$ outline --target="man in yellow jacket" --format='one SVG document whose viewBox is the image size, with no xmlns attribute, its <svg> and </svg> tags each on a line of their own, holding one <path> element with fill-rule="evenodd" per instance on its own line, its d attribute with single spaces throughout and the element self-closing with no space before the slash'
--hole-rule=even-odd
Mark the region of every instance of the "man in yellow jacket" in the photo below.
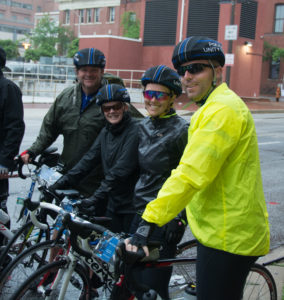
<svg viewBox="0 0 284 300">
<path fill-rule="evenodd" d="M 178 214 L 182 209 L 186 207 L 188 222 L 193 234 L 198 239 L 197 258 L 197 300 L 240 300 L 247 275 L 251 266 L 259 256 L 265 255 L 269 250 L 269 230 L 268 217 L 263 190 L 256 132 L 252 115 L 245 104 L 222 80 L 222 68 L 225 62 L 224 54 L 220 43 L 207 37 L 195 36 L 184 39 L 175 47 L 172 59 L 173 64 L 182 78 L 184 89 L 189 99 L 194 101 L 200 107 L 192 117 L 188 135 L 188 143 L 178 166 L 164 184 L 156 199 L 148 204 L 142 217 L 143 221 L 131 240 L 127 242 L 126 250 L 136 251 L 138 247 L 142 247 L 147 255 L 147 240 L 154 225 L 163 226 Z"/>
</svg>

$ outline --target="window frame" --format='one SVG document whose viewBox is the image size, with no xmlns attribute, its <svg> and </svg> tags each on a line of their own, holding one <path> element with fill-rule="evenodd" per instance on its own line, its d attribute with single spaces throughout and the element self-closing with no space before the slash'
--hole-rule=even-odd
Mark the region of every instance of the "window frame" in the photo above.
<svg viewBox="0 0 284 300">
<path fill-rule="evenodd" d="M 79 9 L 79 19 L 78 20 L 80 24 L 84 23 L 84 9 Z"/>
<path fill-rule="evenodd" d="M 114 23 L 115 21 L 115 7 L 109 7 L 109 23 Z"/>
<path fill-rule="evenodd" d="M 284 33 L 284 4 L 280 3 L 282 4 L 277 4 L 275 5 L 275 9 L 274 26 L 274 33 Z M 278 8 L 282 9 L 282 13 L 283 15 L 279 17 L 277 17 L 277 10 Z M 282 31 L 278 31 L 277 28 L 281 26 L 282 23 L 282 29 L 279 29 Z"/>
<path fill-rule="evenodd" d="M 64 13 L 64 24 L 69 25 L 70 23 L 70 10 L 65 10 Z"/>
<path fill-rule="evenodd" d="M 92 8 L 87 8 L 86 11 L 86 22 L 88 23 L 92 23 Z"/>
<path fill-rule="evenodd" d="M 94 8 L 94 23 L 99 23 L 100 21 L 100 15 L 101 9 L 99 8 Z"/>
</svg>

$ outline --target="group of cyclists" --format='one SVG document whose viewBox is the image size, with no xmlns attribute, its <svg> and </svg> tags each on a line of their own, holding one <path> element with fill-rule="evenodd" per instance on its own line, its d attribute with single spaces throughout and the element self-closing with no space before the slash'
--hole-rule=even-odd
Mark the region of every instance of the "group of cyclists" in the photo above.
<svg viewBox="0 0 284 300">
<path fill-rule="evenodd" d="M 125 241 L 127 251 L 133 253 L 142 247 L 146 255 L 150 254 L 147 247 L 149 240 L 160 241 L 160 258 L 174 257 L 176 246 L 183 236 L 187 222 L 198 242 L 197 255 L 197 300 L 240 300 L 247 275 L 251 266 L 258 258 L 269 251 L 269 225 L 262 184 L 256 133 L 252 117 L 244 102 L 222 80 L 222 68 L 225 63 L 225 56 L 220 43 L 207 37 L 192 36 L 177 44 L 174 49 L 172 61 L 175 70 L 165 65 L 153 66 L 146 70 L 141 79 L 145 106 L 148 116 L 143 118 L 131 104 L 129 93 L 120 80 L 104 73 L 106 61 L 103 53 L 99 49 L 89 48 L 79 50 L 74 57 L 74 64 L 78 82 L 60 94 L 50 108 L 43 121 L 38 137 L 31 147 L 20 155 L 26 164 L 55 141 L 59 135 L 63 135 L 63 149 L 59 161 L 64 167 L 64 175 L 49 189 L 54 193 L 59 189 L 76 188 L 85 196 L 78 207 L 86 214 L 111 217 L 111 230 L 115 232 L 125 231 L 132 236 Z M 162 299 L 169 299 L 168 287 L 171 275 L 171 267 L 158 270 L 139 271 L 135 276 L 157 292 Z M 174 109 L 174 100 L 183 93 L 200 107 L 192 117 L 190 126 Z M 143 296 L 137 292 L 137 299 Z"/>
</svg>

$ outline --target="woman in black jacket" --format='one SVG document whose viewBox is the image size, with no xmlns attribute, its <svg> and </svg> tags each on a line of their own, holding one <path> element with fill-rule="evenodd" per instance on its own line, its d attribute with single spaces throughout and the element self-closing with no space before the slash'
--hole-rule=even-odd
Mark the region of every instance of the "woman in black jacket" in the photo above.
<svg viewBox="0 0 284 300">
<path fill-rule="evenodd" d="M 140 176 L 135 187 L 134 205 L 137 213 L 132 223 L 131 232 L 134 233 L 141 221 L 141 216 L 148 202 L 154 200 L 163 184 L 170 175 L 172 169 L 176 168 L 184 150 L 187 140 L 188 124 L 184 119 L 177 115 L 173 107 L 174 100 L 182 93 L 181 83 L 178 74 L 173 70 L 163 65 L 159 65 L 151 68 L 146 71 L 141 80 L 144 90 L 143 90 L 145 106 L 149 116 L 141 121 L 139 128 L 139 145 L 138 152 L 140 172 Z M 181 239 L 185 229 L 182 218 L 177 218 L 161 228 L 156 227 L 150 239 L 161 242 L 160 258 L 166 258 L 174 257 L 175 253 L 176 245 Z M 171 274 L 171 268 L 167 269 L 163 267 L 163 270 L 148 270 L 140 273 L 140 280 L 156 290 L 163 299 L 169 299 L 168 290 L 168 285 Z"/>
<path fill-rule="evenodd" d="M 133 196 L 134 188 L 139 175 L 138 160 L 138 138 L 137 134 L 138 128 L 138 123 L 132 118 L 128 112 L 128 105 L 130 98 L 128 92 L 124 87 L 117 84 L 110 84 L 102 87 L 99 91 L 96 97 L 96 102 L 101 108 L 103 114 L 106 120 L 106 125 L 101 131 L 94 143 L 78 163 L 52 186 L 52 189 L 61 189 L 70 186 L 75 187 L 81 184 L 80 182 L 96 165 L 101 163 L 103 168 L 104 178 L 101 182 L 99 187 L 90 198 L 82 200 L 80 206 L 81 210 L 89 214 L 110 216 L 112 220 L 110 229 L 115 232 L 129 232 L 130 224 L 134 215 Z"/>
</svg>

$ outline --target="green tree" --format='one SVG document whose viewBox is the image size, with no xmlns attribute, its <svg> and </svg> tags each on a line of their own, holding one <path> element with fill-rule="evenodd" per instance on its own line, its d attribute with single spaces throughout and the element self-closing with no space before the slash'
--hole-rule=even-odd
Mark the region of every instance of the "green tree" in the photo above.
<svg viewBox="0 0 284 300">
<path fill-rule="evenodd" d="M 25 52 L 25 58 L 26 60 L 30 59 L 34 60 L 38 60 L 38 56 L 46 56 L 51 57 L 55 55 L 64 55 L 68 48 L 69 43 L 74 39 L 74 34 L 70 29 L 61 26 L 57 26 L 56 22 L 47 15 L 45 15 L 39 22 L 31 34 L 27 37 L 32 45 L 30 50 L 37 50 Z"/>
<path fill-rule="evenodd" d="M 15 58 L 19 56 L 18 47 L 18 43 L 17 41 L 15 42 L 11 40 L 0 40 L 0 45 L 4 50 L 6 53 L 7 59 L 11 59 Z"/>
<path fill-rule="evenodd" d="M 66 55 L 68 52 L 70 47 L 70 43 L 72 44 L 74 40 L 74 35 L 73 31 L 66 27 L 60 26 L 58 28 L 58 49 L 57 51 L 59 55 Z M 79 38 L 78 40 L 78 45 L 79 43 Z"/>
<path fill-rule="evenodd" d="M 67 57 L 69 57 L 73 58 L 75 54 L 79 49 L 79 39 L 77 38 L 75 39 L 73 39 L 69 45 L 68 48 Z"/>
<path fill-rule="evenodd" d="M 284 57 L 284 48 L 280 48 L 267 42 L 268 41 L 264 41 L 264 60 L 268 60 L 272 59 L 272 61 L 276 62 L 280 60 L 280 59 Z"/>
<path fill-rule="evenodd" d="M 126 11 L 122 16 L 121 25 L 123 28 L 123 36 L 127 37 L 132 38 L 138 39 L 140 35 L 140 22 L 137 18 L 136 20 L 136 16 L 135 12 L 130 11 Z"/>
</svg>

